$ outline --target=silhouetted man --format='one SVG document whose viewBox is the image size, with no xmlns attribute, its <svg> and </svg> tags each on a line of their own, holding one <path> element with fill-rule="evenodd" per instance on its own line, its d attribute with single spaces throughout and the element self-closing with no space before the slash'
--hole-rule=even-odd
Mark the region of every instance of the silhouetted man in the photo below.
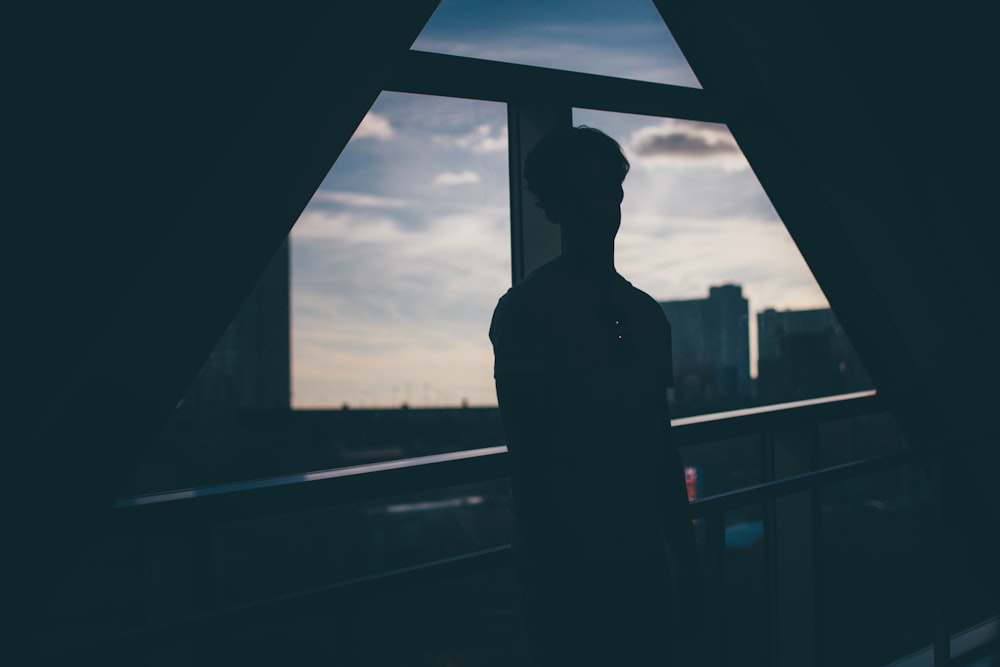
<svg viewBox="0 0 1000 667">
<path fill-rule="evenodd" d="M 511 477 L 514 502 L 514 553 L 523 590 L 525 617 L 542 665 L 668 665 L 677 624 L 677 598 L 698 587 L 700 574 L 680 457 L 671 441 L 666 389 L 672 384 L 670 325 L 658 303 L 616 273 L 613 243 L 621 221 L 622 184 L 630 166 L 616 141 L 591 127 L 560 129 L 543 138 L 526 159 L 525 179 L 550 221 L 561 227 L 563 254 L 524 278 L 499 300 L 489 334 L 494 346 L 496 387 L 512 464 Z"/>
</svg>

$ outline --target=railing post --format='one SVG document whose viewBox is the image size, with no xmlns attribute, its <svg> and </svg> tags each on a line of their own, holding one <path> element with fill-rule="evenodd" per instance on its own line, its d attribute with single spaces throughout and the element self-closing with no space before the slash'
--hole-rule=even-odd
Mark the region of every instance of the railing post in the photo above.
<svg viewBox="0 0 1000 667">
<path fill-rule="evenodd" d="M 524 188 L 523 173 L 524 161 L 528 153 L 543 136 L 560 127 L 566 127 L 572 125 L 572 108 L 567 104 L 552 103 L 546 104 L 520 102 L 508 104 L 508 152 L 510 183 L 511 225 L 512 282 L 516 283 L 536 268 L 561 254 L 561 232 L 558 226 L 550 223 L 541 209 L 535 205 L 534 197 Z"/>
<path fill-rule="evenodd" d="M 822 485 L 814 488 L 810 491 L 813 585 L 813 609 L 815 665 L 823 665 L 825 620 L 823 611 L 824 593 L 823 530 Z M 810 471 L 818 471 L 821 467 L 821 447 L 819 423 L 813 423 L 810 428 L 810 448 L 809 452 L 810 464 Z"/>
<path fill-rule="evenodd" d="M 705 534 L 710 560 L 710 565 L 714 574 L 714 602 L 713 606 L 715 621 L 713 630 L 715 650 L 714 663 L 717 667 L 724 667 L 727 663 L 727 645 L 728 639 L 726 601 L 727 594 L 726 587 L 726 555 L 725 532 L 725 513 L 719 513 L 705 517 Z"/>
<path fill-rule="evenodd" d="M 774 504 L 774 563 L 777 622 L 777 644 L 773 663 L 779 667 L 814 667 L 817 658 L 816 641 L 814 553 L 812 491 L 805 491 L 777 499 Z M 806 427 L 776 432 L 774 438 L 774 472 L 777 479 L 809 472 L 809 455 L 810 429 Z"/>
<path fill-rule="evenodd" d="M 763 504 L 763 536 L 765 591 L 765 604 L 768 662 L 774 665 L 778 652 L 778 633 L 779 623 L 777 599 L 776 545 L 775 532 L 776 516 L 774 500 L 768 499 Z M 762 484 L 774 481 L 774 455 L 773 438 L 771 432 L 761 432 L 760 437 L 761 473 Z"/>
<path fill-rule="evenodd" d="M 948 548 L 946 514 L 946 501 L 944 489 L 944 478 L 941 459 L 938 453 L 932 452 L 928 459 L 929 487 L 931 510 L 931 562 L 934 591 L 933 626 L 933 651 L 935 667 L 946 667 L 951 661 L 950 633 L 948 607 L 949 602 L 948 587 Z"/>
</svg>

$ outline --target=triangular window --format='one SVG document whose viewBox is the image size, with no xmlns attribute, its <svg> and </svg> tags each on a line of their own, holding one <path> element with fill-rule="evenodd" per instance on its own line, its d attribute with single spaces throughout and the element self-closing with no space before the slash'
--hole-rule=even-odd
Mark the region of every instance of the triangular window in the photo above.
<svg viewBox="0 0 1000 667">
<path fill-rule="evenodd" d="M 699 83 L 651 0 L 610 0 L 583 2 L 568 0 L 529 0 L 470 2 L 459 0 L 443 0 L 413 45 L 413 49 L 482 59 L 699 88 Z"/>
</svg>

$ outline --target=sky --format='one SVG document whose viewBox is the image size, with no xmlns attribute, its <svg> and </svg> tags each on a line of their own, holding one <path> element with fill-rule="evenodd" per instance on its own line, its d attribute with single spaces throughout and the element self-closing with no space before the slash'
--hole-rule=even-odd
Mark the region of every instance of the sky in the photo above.
<svg viewBox="0 0 1000 667">
<path fill-rule="evenodd" d="M 487 334 L 493 307 L 511 283 L 506 117 L 504 104 L 385 92 L 377 100 L 295 226 L 291 233 L 292 403 L 295 408 L 416 406 L 495 405 L 491 351 Z M 750 301 L 751 326 L 759 309 L 825 307 L 827 302 L 726 127 L 721 125 L 575 109 L 574 122 L 601 128 L 620 142 L 633 167 L 624 185 L 623 223 L 616 246 L 618 269 L 626 278 L 658 300 L 705 297 L 711 284 L 738 283 Z M 444 0 L 412 48 L 698 87 L 698 83 L 650 1 L 577 2 L 566 12 L 566 2 L 471 2 Z"/>
</svg>

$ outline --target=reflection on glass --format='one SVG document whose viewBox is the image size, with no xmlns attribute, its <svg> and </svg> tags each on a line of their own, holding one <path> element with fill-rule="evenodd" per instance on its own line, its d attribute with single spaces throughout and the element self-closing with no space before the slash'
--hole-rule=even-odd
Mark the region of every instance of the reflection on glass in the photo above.
<svg viewBox="0 0 1000 667">
<path fill-rule="evenodd" d="M 826 487 L 821 491 L 822 513 L 819 594 L 824 665 L 885 665 L 931 644 L 932 594 L 930 523 L 929 508 L 922 471 L 916 466 L 904 466 L 895 470 Z"/>
<path fill-rule="evenodd" d="M 510 542 L 509 495 L 507 480 L 497 480 L 331 508 L 223 525 L 216 530 L 215 557 L 224 567 L 219 568 L 218 601 L 223 605 L 244 603 L 271 596 L 295 592 L 506 544 Z"/>
<path fill-rule="evenodd" d="M 680 453 L 685 466 L 685 470 L 689 500 L 693 500 L 692 493 L 698 498 L 704 498 L 757 484 L 763 481 L 761 473 L 761 456 L 758 436 L 742 437 L 704 443 L 681 448 Z"/>
<path fill-rule="evenodd" d="M 490 60 L 700 88 L 699 83 L 651 0 L 593 0 L 586 2 L 567 0 L 516 0 L 477 2 L 443 0 L 413 45 L 413 49 Z"/>
<path fill-rule="evenodd" d="M 157 531 L 153 534 L 106 537 L 91 546 L 54 601 L 42 631 L 45 636 L 60 639 L 134 630 L 144 625 L 174 621 L 193 614 L 300 592 L 357 578 L 507 544 L 510 540 L 509 483 L 503 479 L 293 513 L 284 513 L 209 526 L 202 530 Z"/>
<path fill-rule="evenodd" d="M 906 441 L 891 413 L 884 412 L 823 422 L 819 426 L 819 467 L 826 467 L 889 454 L 905 449 Z"/>
<path fill-rule="evenodd" d="M 696 528 L 700 557 L 706 576 L 708 626 L 696 638 L 698 643 L 690 649 L 697 658 L 690 664 L 724 664 L 763 667 L 774 663 L 769 658 L 769 627 L 767 609 L 767 570 L 765 554 L 764 514 L 762 505 L 755 504 L 729 511 L 722 518 L 718 515 L 697 519 Z M 720 562 L 709 534 L 718 527 L 720 521 L 723 525 L 724 544 Z M 716 598 L 721 584 L 724 598 L 724 608 L 721 619 Z M 684 614 L 684 600 L 679 611 Z"/>
<path fill-rule="evenodd" d="M 984 569 L 993 566 L 987 563 L 991 557 L 976 551 L 977 545 L 958 539 L 949 540 L 948 564 L 948 619 L 951 635 L 957 634 L 994 617 L 997 612 L 997 601 L 991 593 L 989 586 L 984 586 L 983 575 Z"/>
<path fill-rule="evenodd" d="M 769 650 L 767 616 L 766 568 L 765 563 L 763 509 L 761 504 L 737 509 L 727 514 L 725 526 L 726 561 L 726 606 L 727 654 L 731 664 L 764 666 L 772 663 L 768 658 Z"/>
<path fill-rule="evenodd" d="M 633 166 L 626 180 L 621 229 L 616 242 L 618 272 L 659 301 L 672 324 L 675 382 L 672 398 L 673 416 L 693 415 L 870 389 L 871 383 L 811 273 L 727 127 L 721 124 L 576 109 L 573 122 L 603 129 L 619 141 Z"/>
</svg>

